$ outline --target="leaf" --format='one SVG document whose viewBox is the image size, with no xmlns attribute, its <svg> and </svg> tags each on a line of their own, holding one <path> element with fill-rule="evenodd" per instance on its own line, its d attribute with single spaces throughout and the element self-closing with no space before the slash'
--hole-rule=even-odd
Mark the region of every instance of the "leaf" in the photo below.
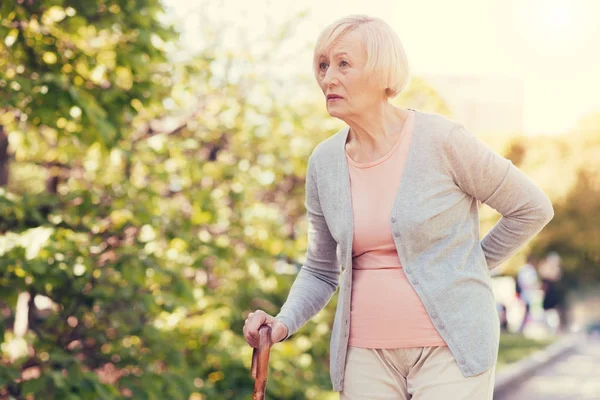
<svg viewBox="0 0 600 400">
<path fill-rule="evenodd" d="M 13 381 L 21 376 L 20 370 L 16 366 L 12 366 L 4 365 L 0 364 L 0 387 L 4 386 L 9 383 Z"/>
<path fill-rule="evenodd" d="M 36 259 L 28 261 L 27 262 L 28 269 L 38 275 L 43 275 L 46 271 L 48 266 L 47 261 L 45 264 L 42 260 Z"/>
<path fill-rule="evenodd" d="M 103 384 L 99 382 L 95 382 L 95 387 L 96 393 L 101 400 L 113 400 L 119 398 L 119 393 L 115 388 L 108 385 Z"/>
<path fill-rule="evenodd" d="M 48 376 L 41 376 L 40 378 L 27 380 L 22 383 L 21 388 L 21 394 L 25 396 L 29 394 L 36 394 L 41 393 L 49 389 Z"/>
<path fill-rule="evenodd" d="M 50 353 L 50 358 L 52 362 L 60 364 L 64 366 L 66 366 L 76 361 L 74 357 L 69 353 L 59 348 L 58 348 L 51 352 Z"/>
<path fill-rule="evenodd" d="M 51 373 L 52 380 L 53 380 L 56 387 L 59 388 L 64 388 L 66 385 L 65 379 L 62 375 L 62 372 L 55 371 Z"/>
</svg>

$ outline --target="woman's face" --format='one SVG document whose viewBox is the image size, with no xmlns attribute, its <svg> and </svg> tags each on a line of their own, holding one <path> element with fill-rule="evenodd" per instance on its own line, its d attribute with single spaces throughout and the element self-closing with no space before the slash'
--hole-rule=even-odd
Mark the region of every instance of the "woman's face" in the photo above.
<svg viewBox="0 0 600 400">
<path fill-rule="evenodd" d="M 326 98 L 326 106 L 330 115 L 339 119 L 346 120 L 365 112 L 369 108 L 376 106 L 385 101 L 384 90 L 372 84 L 364 72 L 367 55 L 365 47 L 358 33 L 354 31 L 343 36 L 326 51 L 319 60 L 319 71 L 317 80 Z M 339 96 L 333 98 L 330 96 Z"/>
</svg>

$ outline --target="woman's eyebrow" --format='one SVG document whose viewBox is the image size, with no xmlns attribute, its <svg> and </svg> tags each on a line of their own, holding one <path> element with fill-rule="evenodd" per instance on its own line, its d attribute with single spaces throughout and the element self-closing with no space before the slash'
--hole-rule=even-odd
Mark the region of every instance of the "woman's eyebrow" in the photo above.
<svg viewBox="0 0 600 400">
<path fill-rule="evenodd" d="M 338 52 L 332 56 L 335 58 L 336 58 L 340 56 L 345 56 L 349 57 L 349 55 L 348 53 L 344 51 L 345 52 Z M 322 54 L 320 57 L 320 59 L 325 59 L 327 58 L 326 55 Z"/>
</svg>

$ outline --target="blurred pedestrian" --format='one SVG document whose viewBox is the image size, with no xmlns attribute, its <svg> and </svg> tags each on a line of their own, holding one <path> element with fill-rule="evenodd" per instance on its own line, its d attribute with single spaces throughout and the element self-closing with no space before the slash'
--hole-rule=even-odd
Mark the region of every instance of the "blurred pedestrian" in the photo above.
<svg viewBox="0 0 600 400">
<path fill-rule="evenodd" d="M 565 323 L 564 318 L 564 294 L 560 283 L 562 276 L 561 260 L 559 255 L 555 252 L 550 252 L 540 264 L 539 268 L 539 275 L 541 282 L 541 286 L 544 293 L 543 306 L 546 323 L 553 333 L 557 333 L 563 329 Z"/>
<path fill-rule="evenodd" d="M 518 331 L 522 333 L 527 325 L 532 320 L 532 309 L 537 291 L 541 288 L 538 274 L 536 268 L 538 261 L 534 255 L 531 254 L 527 256 L 526 263 L 521 266 L 518 270 L 516 279 L 517 291 L 520 299 L 524 306 L 524 313 L 522 321 Z"/>
</svg>

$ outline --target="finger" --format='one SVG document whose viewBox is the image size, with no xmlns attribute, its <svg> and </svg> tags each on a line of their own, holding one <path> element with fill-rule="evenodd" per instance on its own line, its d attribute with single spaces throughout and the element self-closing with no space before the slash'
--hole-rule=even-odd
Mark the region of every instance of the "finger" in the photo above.
<svg viewBox="0 0 600 400">
<path fill-rule="evenodd" d="M 243 314 L 247 316 L 245 318 L 245 323 L 247 323 L 251 318 L 252 320 L 253 315 L 255 315 L 255 312 L 251 312 L 247 314 Z"/>
<path fill-rule="evenodd" d="M 267 318 L 267 314 L 258 310 L 259 311 L 255 312 L 251 319 L 250 317 L 248 323 L 249 328 L 249 332 L 257 335 L 258 328 L 266 322 Z"/>
<path fill-rule="evenodd" d="M 252 313 L 250 313 L 244 320 L 243 332 L 246 333 L 248 330 L 249 326 L 249 322 L 252 318 Z"/>
<path fill-rule="evenodd" d="M 252 347 L 257 347 L 257 341 L 251 334 L 246 325 L 243 329 L 243 335 L 246 342 Z"/>
</svg>

